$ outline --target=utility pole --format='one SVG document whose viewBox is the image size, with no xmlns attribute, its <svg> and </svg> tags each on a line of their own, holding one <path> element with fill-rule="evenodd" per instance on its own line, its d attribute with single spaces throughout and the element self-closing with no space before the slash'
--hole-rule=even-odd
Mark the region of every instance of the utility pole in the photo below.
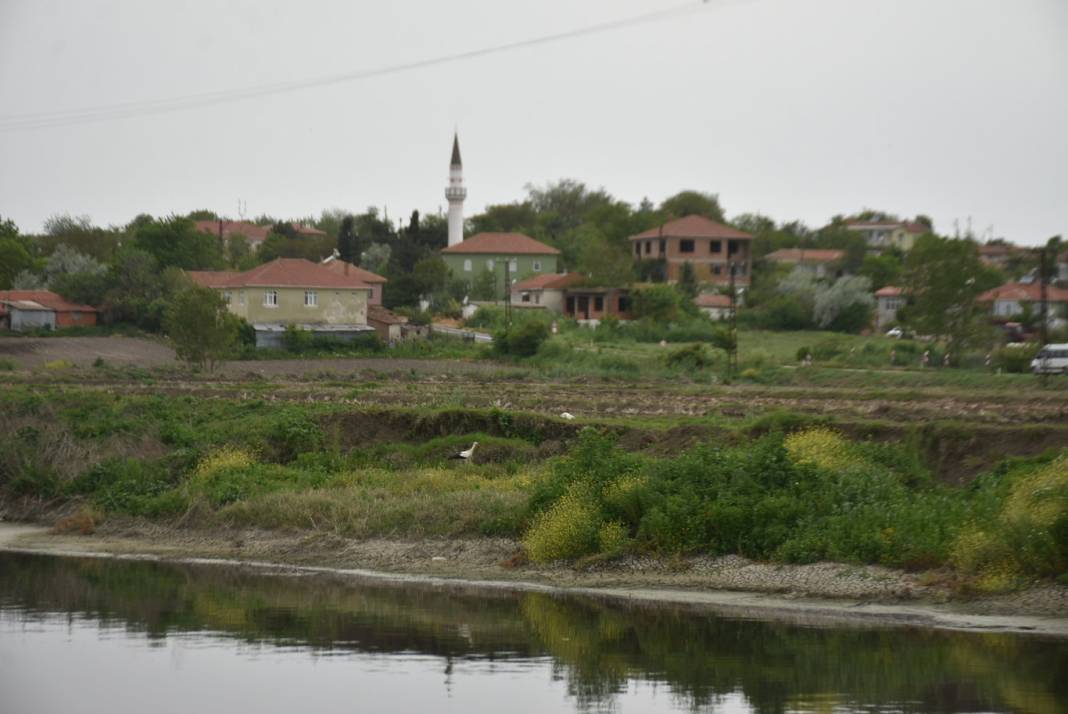
<svg viewBox="0 0 1068 714">
<path fill-rule="evenodd" d="M 505 316 L 506 326 L 510 329 L 512 322 L 511 306 L 510 275 L 510 261 L 506 259 L 505 262 L 505 283 L 504 287 L 505 295 Z"/>
<path fill-rule="evenodd" d="M 736 263 L 732 260 L 729 264 L 729 303 L 728 368 L 727 373 L 729 381 L 737 375 L 738 369 L 737 342 L 737 303 L 735 282 L 736 268 Z"/>
</svg>

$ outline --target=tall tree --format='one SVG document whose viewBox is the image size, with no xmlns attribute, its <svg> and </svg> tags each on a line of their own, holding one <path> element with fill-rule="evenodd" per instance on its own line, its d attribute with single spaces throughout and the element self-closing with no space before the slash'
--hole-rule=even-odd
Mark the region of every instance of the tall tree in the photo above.
<svg viewBox="0 0 1068 714">
<path fill-rule="evenodd" d="M 198 286 L 190 286 L 175 295 L 165 314 L 164 325 L 179 358 L 194 365 L 213 371 L 216 364 L 231 354 L 237 342 L 239 334 L 239 320 L 228 309 L 221 295 L 215 290 Z"/>
<path fill-rule="evenodd" d="M 703 216 L 718 222 L 725 222 L 724 213 L 720 204 L 717 194 L 707 193 L 691 190 L 684 190 L 664 200 L 660 206 L 660 211 L 667 220 L 693 214 Z"/>
<path fill-rule="evenodd" d="M 359 265 L 361 258 L 357 248 L 358 241 L 355 230 L 355 217 L 351 215 L 346 215 L 341 221 L 337 233 L 337 249 L 340 259 L 353 264 Z"/>
<path fill-rule="evenodd" d="M 136 247 L 153 255 L 162 267 L 174 266 L 189 270 L 196 270 L 220 268 L 226 264 L 223 258 L 223 247 L 218 236 L 199 231 L 190 219 L 173 216 L 165 219 L 157 219 L 142 223 L 136 230 L 134 243 Z"/>
<path fill-rule="evenodd" d="M 980 261 L 976 244 L 970 240 L 943 238 L 930 234 L 918 238 L 906 260 L 905 285 L 911 302 L 899 314 L 899 319 L 918 332 L 936 336 L 945 340 L 952 360 L 958 359 L 960 351 L 981 336 L 987 321 L 985 311 L 976 302 L 976 296 L 997 285 L 997 277 L 988 272 Z"/>
<path fill-rule="evenodd" d="M 0 289 L 9 289 L 16 275 L 32 267 L 33 258 L 16 238 L 0 238 Z"/>
</svg>

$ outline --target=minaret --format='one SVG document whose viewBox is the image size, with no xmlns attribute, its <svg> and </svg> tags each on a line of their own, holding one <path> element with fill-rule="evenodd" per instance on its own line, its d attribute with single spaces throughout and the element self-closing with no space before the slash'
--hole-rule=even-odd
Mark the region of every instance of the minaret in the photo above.
<svg viewBox="0 0 1068 714">
<path fill-rule="evenodd" d="M 462 165 L 458 141 L 458 135 L 454 133 L 454 141 L 450 165 L 449 184 L 445 191 L 445 196 L 449 202 L 448 221 L 448 245 L 453 246 L 463 241 L 463 202 L 466 196 L 466 189 L 463 185 L 462 172 Z"/>
</svg>

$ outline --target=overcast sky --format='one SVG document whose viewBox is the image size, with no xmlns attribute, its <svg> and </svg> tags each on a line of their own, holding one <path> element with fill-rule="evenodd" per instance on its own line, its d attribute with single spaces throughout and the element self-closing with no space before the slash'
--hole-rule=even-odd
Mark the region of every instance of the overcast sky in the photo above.
<svg viewBox="0 0 1068 714">
<path fill-rule="evenodd" d="M 692 4 L 694 11 L 609 31 L 392 74 L 237 102 L 95 122 L 13 131 L 10 117 L 232 90 L 378 68 L 514 42 L 684 5 L 677 0 L 398 0 L 391 2 L 301 1 L 0 0 L 0 213 L 31 233 L 52 213 L 86 214 L 99 224 L 122 224 L 141 212 L 163 215 L 205 207 L 235 217 L 239 198 L 247 202 L 247 215 L 306 216 L 331 208 L 387 207 L 390 217 L 443 209 L 452 131 L 459 128 L 468 192 L 465 214 L 524 197 L 524 185 L 572 177 L 633 203 L 691 189 L 718 193 L 729 216 L 752 210 L 818 227 L 833 215 L 871 207 L 906 215 L 931 214 L 939 232 L 953 232 L 953 220 L 1028 245 L 1068 231 L 1068 3 L 1063 0 L 743 0 Z"/>
</svg>

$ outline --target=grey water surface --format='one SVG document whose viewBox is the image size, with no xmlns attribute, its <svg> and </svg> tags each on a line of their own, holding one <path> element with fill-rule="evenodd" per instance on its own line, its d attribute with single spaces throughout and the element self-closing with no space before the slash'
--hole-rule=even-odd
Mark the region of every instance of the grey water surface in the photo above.
<svg viewBox="0 0 1068 714">
<path fill-rule="evenodd" d="M 1046 714 L 1068 711 L 1068 641 L 1030 636 L 877 626 L 806 627 L 779 622 L 724 618 L 691 607 L 625 604 L 588 597 L 362 581 L 330 576 L 268 572 L 223 565 L 190 565 L 0 553 L 0 712 L 7 714 L 186 712 L 318 714 L 330 712 L 760 712 L 1016 712 Z"/>
</svg>

